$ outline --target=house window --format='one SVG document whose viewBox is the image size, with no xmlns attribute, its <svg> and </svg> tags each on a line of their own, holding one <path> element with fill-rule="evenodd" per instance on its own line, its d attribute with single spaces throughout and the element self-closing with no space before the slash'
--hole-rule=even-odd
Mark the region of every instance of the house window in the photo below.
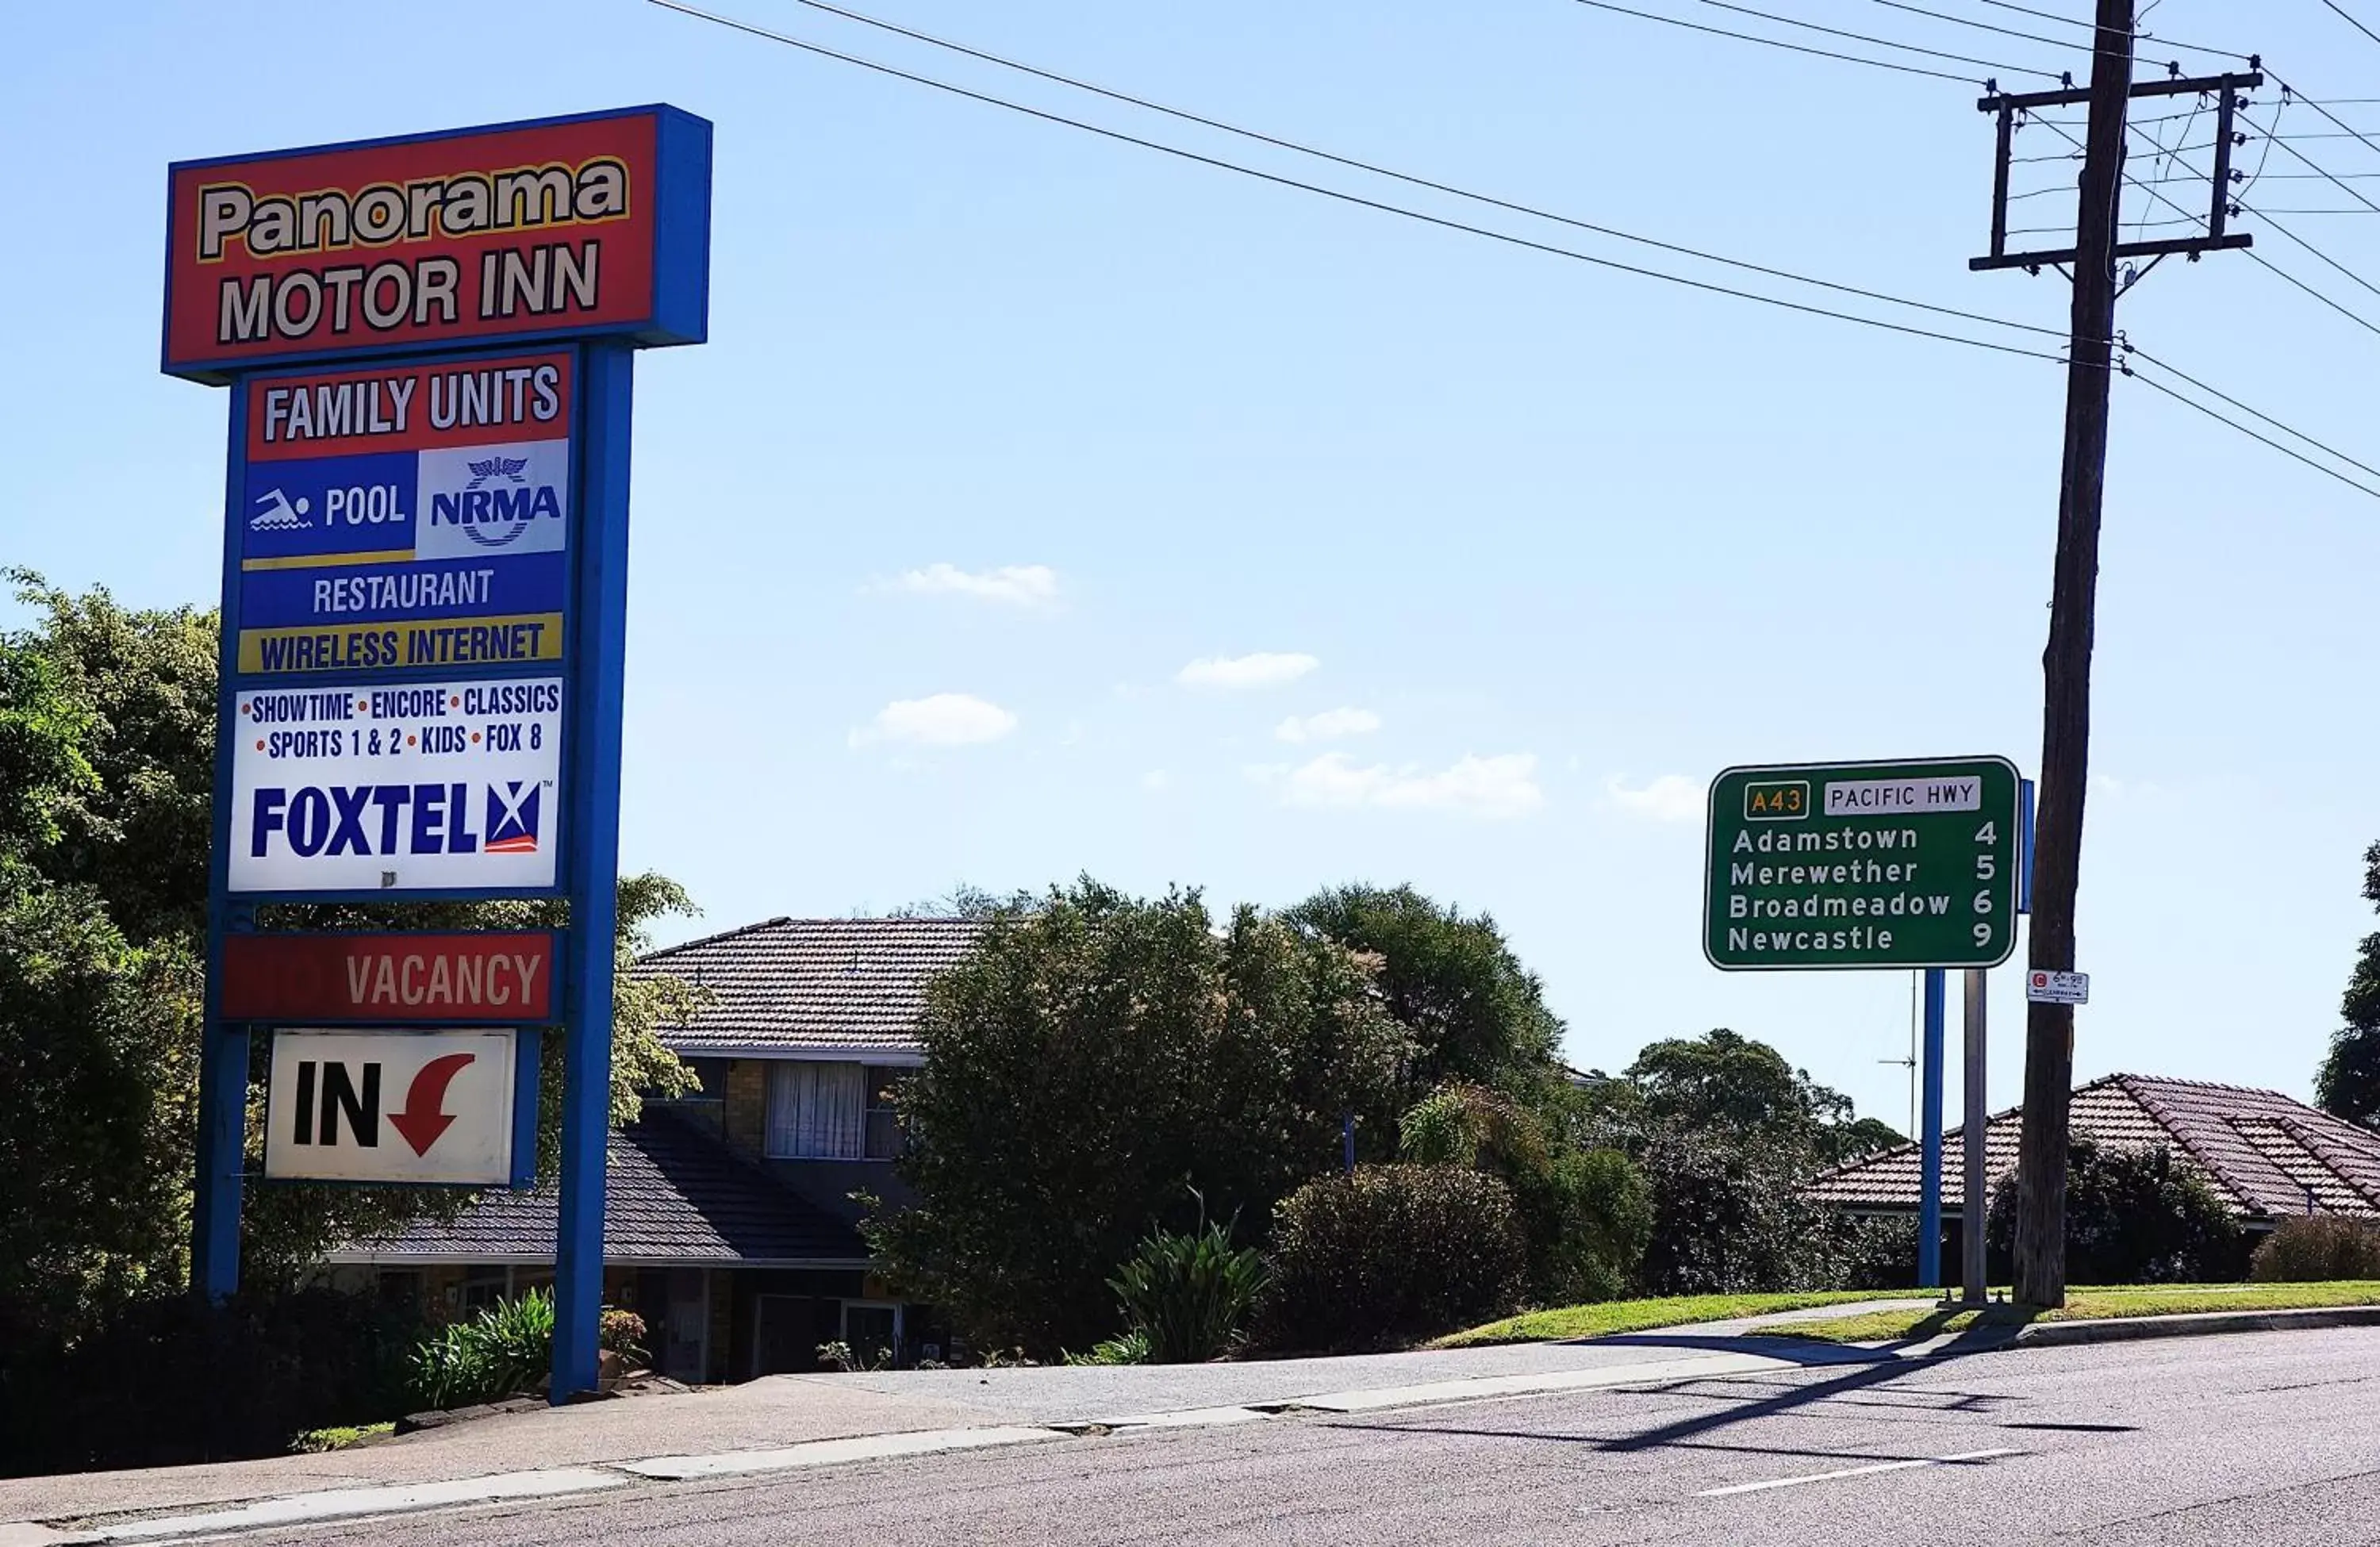
<svg viewBox="0 0 2380 1547">
<path fill-rule="evenodd" d="M 905 1069 L 837 1062 L 780 1061 L 769 1066 L 766 1155 L 779 1159 L 891 1160 L 900 1153 L 900 1136 L 894 1114 L 893 1093 Z"/>
<path fill-rule="evenodd" d="M 865 1151 L 866 1073 L 859 1063 L 785 1061 L 771 1064 L 769 1079 L 766 1154 L 773 1159 L 861 1159 Z"/>
<path fill-rule="evenodd" d="M 871 1160 L 892 1160 L 901 1153 L 901 1137 L 895 1115 L 895 1092 L 905 1070 L 883 1066 L 868 1066 L 865 1071 L 867 1103 L 865 1114 L 865 1157 Z"/>
</svg>

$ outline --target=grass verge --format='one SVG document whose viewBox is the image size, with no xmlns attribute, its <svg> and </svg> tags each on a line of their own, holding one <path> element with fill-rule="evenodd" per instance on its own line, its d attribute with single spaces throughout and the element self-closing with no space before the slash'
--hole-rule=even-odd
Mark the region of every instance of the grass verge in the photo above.
<svg viewBox="0 0 2380 1547">
<path fill-rule="evenodd" d="M 1594 1337 L 1839 1304 L 1894 1297 L 1897 1292 L 1864 1290 L 1694 1296 L 1604 1302 L 1532 1311 L 1439 1338 L 1427 1346 L 1443 1348 Z"/>
<path fill-rule="evenodd" d="M 303 1454 L 322 1453 L 346 1448 L 365 1439 L 388 1435 L 394 1431 L 394 1421 L 382 1421 L 365 1425 L 330 1427 L 302 1431 L 292 1438 L 290 1447 L 291 1453 Z"/>
<path fill-rule="evenodd" d="M 2208 1312 L 2313 1309 L 2380 1305 L 2380 1280 L 2331 1283 L 2088 1287 L 2070 1290 L 2067 1305 L 2053 1310 L 1998 1305 L 1980 1310 L 1890 1310 L 1836 1320 L 1778 1323 L 1764 1329 L 1765 1334 L 1842 1344 L 1905 1341 L 1992 1326 L 2018 1326 L 2031 1322 L 2149 1317 Z"/>
</svg>

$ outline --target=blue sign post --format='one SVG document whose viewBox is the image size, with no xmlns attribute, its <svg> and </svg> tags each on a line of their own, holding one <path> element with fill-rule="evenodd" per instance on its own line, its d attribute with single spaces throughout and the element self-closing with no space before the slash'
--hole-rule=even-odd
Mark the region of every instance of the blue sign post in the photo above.
<svg viewBox="0 0 2380 1547">
<path fill-rule="evenodd" d="M 257 932 L 256 904 L 288 901 L 392 904 L 560 895 L 569 899 L 560 996 L 565 1082 L 552 1400 L 595 1389 L 608 1128 L 634 349 L 707 337 L 711 126 L 674 108 L 657 106 L 178 164 L 170 173 L 164 370 L 232 387 L 193 1285 L 218 1300 L 237 1289 L 250 1031 L 224 1017 L 226 938 Z M 538 1033 L 517 1026 L 509 1103 L 513 1185 L 531 1185 Z M 435 1108 L 405 1115 L 419 1161 L 451 1129 Z M 434 1084 L 443 1092 L 471 1063 L 458 1054 Z M 482 1004 L 450 1024 L 485 1024 L 495 1016 Z"/>
</svg>

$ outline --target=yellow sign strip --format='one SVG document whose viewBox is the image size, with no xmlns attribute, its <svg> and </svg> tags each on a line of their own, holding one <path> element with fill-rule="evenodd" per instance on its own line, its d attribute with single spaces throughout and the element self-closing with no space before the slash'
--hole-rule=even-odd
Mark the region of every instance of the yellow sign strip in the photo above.
<svg viewBox="0 0 2380 1547">
<path fill-rule="evenodd" d="M 413 561 L 417 557 L 414 549 L 320 554 L 242 559 L 242 571 L 282 570 Z"/>
<path fill-rule="evenodd" d="M 328 671 L 373 670 L 560 660 L 563 653 L 563 615 L 557 613 L 486 617 L 334 625 L 322 627 L 285 627 L 240 631 L 238 642 L 238 669 L 245 674 L 298 674 Z"/>
</svg>

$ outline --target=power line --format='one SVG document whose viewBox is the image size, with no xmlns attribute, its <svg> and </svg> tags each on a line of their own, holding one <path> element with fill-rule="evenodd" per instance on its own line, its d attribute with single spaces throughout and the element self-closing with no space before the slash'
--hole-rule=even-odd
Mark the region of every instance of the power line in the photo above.
<svg viewBox="0 0 2380 1547">
<path fill-rule="evenodd" d="M 1904 0 L 1874 0 L 1877 4 L 1897 10 L 1990 32 L 2058 47 L 2076 46 L 2070 40 L 2055 39 L 2036 33 L 2022 31 L 1930 9 L 1908 3 Z"/>
<path fill-rule="evenodd" d="M 2294 100 L 2311 107 L 2324 117 L 2369 148 L 2380 153 L 2380 143 L 2376 143 L 2362 132 L 2356 130 L 2327 111 L 2325 104 L 2316 102 L 2297 91 L 2275 74 L 2272 78 L 2280 87 L 2285 94 L 2280 109 L 2276 110 L 2275 122 L 2277 127 L 2279 112 Z M 2323 169 L 2316 167 L 2316 172 L 2321 174 Z"/>
<path fill-rule="evenodd" d="M 2376 479 L 2380 479 L 2380 470 L 2316 439 L 2200 380 L 2143 349 L 2137 348 L 2126 342 L 2124 347 L 2127 355 L 2143 360 L 2300 441 Z"/>
<path fill-rule="evenodd" d="M 2036 70 L 1996 61 L 1962 55 L 1839 29 L 1735 4 L 1729 0 L 1697 0 L 1701 4 L 1723 10 L 1846 40 L 1946 60 L 2052 79 L 2065 79 L 2070 72 Z"/>
<path fill-rule="evenodd" d="M 2266 259 L 2252 248 L 2240 250 L 2250 260 L 2376 336 L 2380 336 L 2380 327 L 2334 298 Z M 2279 232 L 2327 262 L 2333 262 L 2284 226 L 2268 221 Z M 2153 188 L 2143 189 L 2155 200 L 2180 213 L 2191 213 Z M 2046 125 L 2071 144 L 2081 145 L 2057 125 L 2053 123 Z M 2198 172 L 2198 180 L 2212 184 L 2211 176 Z M 2127 185 L 2139 187 L 2127 178 Z"/>
<path fill-rule="evenodd" d="M 2070 364 L 2063 357 L 2041 350 L 2029 350 L 2002 343 L 1991 343 L 1982 338 L 1964 338 L 1955 334 L 1938 334 L 1931 328 L 1912 328 L 1902 323 L 1894 323 L 1871 317 L 1859 317 L 1847 311 L 1834 311 L 1827 307 L 1813 307 L 1788 299 L 1781 299 L 1774 295 L 1760 295 L 1750 290 L 1736 290 L 1726 286 L 1718 286 L 1693 278 L 1686 278 L 1679 274 L 1667 274 L 1657 269 L 1642 269 L 1634 264 L 1624 264 L 1599 257 L 1593 257 L 1585 252 L 1577 252 L 1570 248 L 1559 248 L 1551 243 L 1541 243 L 1507 233 L 1459 222 L 1415 210 L 1407 210 L 1400 204 L 1390 204 L 1380 200 L 1368 200 L 1354 193 L 1343 193 L 1336 188 L 1324 188 L 1317 183 L 1308 183 L 1286 177 L 1281 177 L 1269 171 L 1260 171 L 1253 166 L 1244 166 L 1236 162 L 1227 162 L 1220 157 L 1211 157 L 1208 154 L 1200 154 L 1193 150 L 1184 150 L 1176 145 L 1165 145 L 1158 140 L 1147 140 L 1143 138 L 1111 128 L 1106 128 L 1099 124 L 1087 124 L 1080 119 L 1073 119 L 1039 107 L 1030 107 L 1023 103 L 1014 103 L 1010 100 L 978 91 L 973 91 L 965 86 L 956 86 L 949 81 L 939 81 L 931 76 L 924 76 L 886 65 L 881 65 L 874 59 L 863 59 L 857 55 L 847 55 L 832 48 L 824 48 L 817 43 L 810 43 L 803 38 L 796 38 L 754 24 L 713 12 L 708 12 L 689 5 L 683 5 L 680 0 L 649 0 L 662 9 L 670 9 L 696 19 L 735 30 L 773 43 L 783 43 L 792 48 L 830 59 L 834 59 L 842 65 L 856 65 L 881 76 L 887 76 L 921 86 L 929 86 L 938 91 L 985 104 L 989 107 L 1003 107 L 1025 116 L 1072 128 L 1079 128 L 1083 131 L 1127 145 L 1135 145 L 1143 150 L 1154 150 L 1187 162 L 1196 162 L 1203 166 L 1212 166 L 1220 171 L 1237 171 L 1245 177 L 1250 177 L 1265 183 L 1273 183 L 1283 188 L 1296 188 L 1304 193 L 1312 193 L 1350 204 L 1354 204 L 1366 210 L 1378 210 L 1385 214 L 1399 214 L 1414 221 L 1451 231 L 1461 231 L 1471 236 L 1480 236 L 1518 248 L 1527 248 L 1535 252 L 1543 252 L 1553 257 L 1564 257 L 1605 269 L 1617 269 L 1624 274 L 1635 274 L 1645 278 L 1658 278 L 1698 290 L 1718 295 L 1726 295 L 1736 299 L 1750 299 L 1755 302 L 1804 314 L 1808 317 L 1827 317 L 1834 322 L 1848 322 L 1870 328 L 1880 328 L 1892 334 L 1905 334 L 1915 338 L 1928 338 L 1944 343 L 1954 343 L 1981 350 L 1991 350 L 1997 355 L 2017 355 L 2027 359 L 2041 359 L 2051 364 Z M 2156 366 L 2191 384 L 2231 405 L 2274 426 L 2314 447 L 2353 467 L 2364 466 L 2341 452 L 2332 452 L 2330 448 L 2299 431 L 2295 431 L 2271 416 L 2247 406 L 2233 397 L 2218 391 L 2173 367 L 2143 352 L 2134 348 L 2131 343 L 2125 343 L 2125 351 L 2135 352 L 2143 359 L 2152 359 Z M 2181 396 L 2174 390 L 2154 381 L 2149 381 L 2149 385 L 2192 407 L 2238 431 L 2252 440 L 2257 440 L 2297 459 L 2330 475 L 2334 479 L 2340 479 L 2362 493 L 2371 493 L 2380 498 L 2380 493 L 2369 491 L 2350 479 L 2342 479 L 2342 475 L 2319 464 L 2278 443 L 2224 417 L 2206 407 Z M 1961 317 L 1970 317 L 1977 322 L 1991 322 L 1998 326 L 2008 326 L 2011 328 L 2021 328 L 2033 334 L 2054 334 L 2051 328 L 2035 328 L 2028 323 L 2018 323 L 2002 319 L 1989 319 L 1970 314 L 1961 314 Z M 819 0 L 805 0 L 805 5 L 817 5 L 818 9 L 833 9 L 840 14 L 846 14 L 854 19 L 874 20 L 856 12 L 844 12 L 839 7 L 832 7 Z M 1828 283 L 1828 281 L 1813 281 L 1807 276 L 1802 276 L 1777 269 L 1760 269 L 1765 274 L 1774 274 L 1781 278 L 1792 278 L 1803 283 Z M 1013 64 L 1014 69 L 1022 69 L 1044 76 L 1055 81 L 1066 81 L 1066 76 L 1058 76 L 1050 71 L 1038 71 L 1037 67 Z M 1860 295 L 1871 295 L 1878 299 L 1890 299 L 1902 305 L 1925 305 L 1925 302 L 1907 302 L 1903 299 L 1881 293 L 1868 293 L 1864 290 L 1853 290 Z M 1314 154 L 1322 154 L 1328 160 L 1336 160 L 1351 166 L 1368 166 L 1366 162 L 1355 162 L 1345 157 L 1332 157 L 1327 152 L 1314 152 Z M 1224 128 L 1231 128 L 1232 133 L 1247 133 L 1254 138 L 1264 138 L 1264 136 L 1255 136 L 1255 131 L 1242 131 L 1214 119 L 1201 119 Z M 1133 100 L 1133 98 L 1125 98 L 1119 92 L 1104 92 L 1104 88 L 1087 88 L 1087 91 L 1099 91 L 1104 95 L 1114 95 L 1121 100 Z M 1009 65 L 1004 59 L 997 59 L 997 55 L 985 55 L 978 53 L 976 56 Z M 1287 148 L 1298 148 L 1292 140 L 1276 140 L 1277 145 L 1283 145 Z M 1709 257 L 1716 262 L 1737 262 L 1737 260 L 1722 260 L 1715 255 L 1699 255 L 1699 257 Z M 1176 109 L 1161 109 L 1161 112 L 1176 112 L 1177 116 L 1195 116 L 1195 115 L 1183 115 Z M 924 41 L 933 41 L 933 38 L 926 38 L 926 33 L 911 33 Z M 1549 216 L 1549 219 L 1566 219 L 1566 216 Z M 1828 288 L 1844 288 L 1844 286 L 1828 286 Z M 1928 310 L 1945 310 L 1945 307 L 1928 307 Z M 1402 174 L 1388 174 L 1388 177 L 1402 177 Z M 1480 198 L 1480 195 L 1466 195 L 1466 198 Z M 890 29 L 890 24 L 884 24 L 892 30 L 902 30 L 902 29 Z M 1418 181 L 1418 178 L 1406 178 L 1406 181 Z M 1681 250 L 1681 252 L 1693 252 L 1693 250 Z M 950 45 L 950 48 L 959 48 L 959 45 Z M 1516 207 L 1516 210 L 1525 210 L 1525 207 Z M 1742 264 L 1742 266 L 1756 266 L 1756 264 Z M 2143 375 L 2139 381 L 2148 381 Z M 1667 243 L 1656 243 L 1665 247 Z M 1453 193 L 1462 193 L 1461 189 Z"/>
<path fill-rule="evenodd" d="M 2060 338 L 2065 332 L 1929 303 L 1726 256 L 1567 215 L 1536 205 L 1495 197 L 1246 128 L 1111 88 L 821 0 L 795 0 L 806 7 L 1004 68 L 1185 122 L 1425 189 L 1569 226 L 1594 234 L 1752 273 L 1919 311 Z"/>
<path fill-rule="evenodd" d="M 1762 44 L 1796 53 L 1868 66 L 1872 67 L 1950 81 L 1961 85 L 1978 84 L 1972 77 L 1836 52 L 1727 30 L 1614 4 L 1609 0 L 1574 0 L 1575 4 L 1713 35 Z"/>
<path fill-rule="evenodd" d="M 2070 363 L 2060 355 L 1907 325 L 1743 290 L 1601 257 L 1297 179 L 1097 125 L 833 49 L 674 0 L 649 0 L 650 4 L 735 30 L 956 96 L 1184 160 L 1353 205 L 1584 263 L 1790 311 L 1873 328 L 2064 365 Z M 1999 324 L 2038 333 L 2051 331 L 1993 320 Z"/>
<path fill-rule="evenodd" d="M 2376 34 L 2368 27 L 2332 0 L 2321 0 L 2325 6 L 2371 41 L 2380 44 L 2380 34 Z"/>
<path fill-rule="evenodd" d="M 2009 0 L 1978 0 L 1978 3 L 2000 9 L 2050 20 L 2096 34 L 2096 23 L 2012 3 Z M 2135 33 L 2143 41 L 2159 43 L 2168 47 L 2243 60 L 2255 57 L 2248 53 L 2157 37 L 2154 34 L 2139 33 Z"/>
<path fill-rule="evenodd" d="M 2380 492 L 2313 459 L 2143 374 L 2127 372 L 2132 379 L 2204 415 L 2368 496 L 2380 500 Z"/>
</svg>

